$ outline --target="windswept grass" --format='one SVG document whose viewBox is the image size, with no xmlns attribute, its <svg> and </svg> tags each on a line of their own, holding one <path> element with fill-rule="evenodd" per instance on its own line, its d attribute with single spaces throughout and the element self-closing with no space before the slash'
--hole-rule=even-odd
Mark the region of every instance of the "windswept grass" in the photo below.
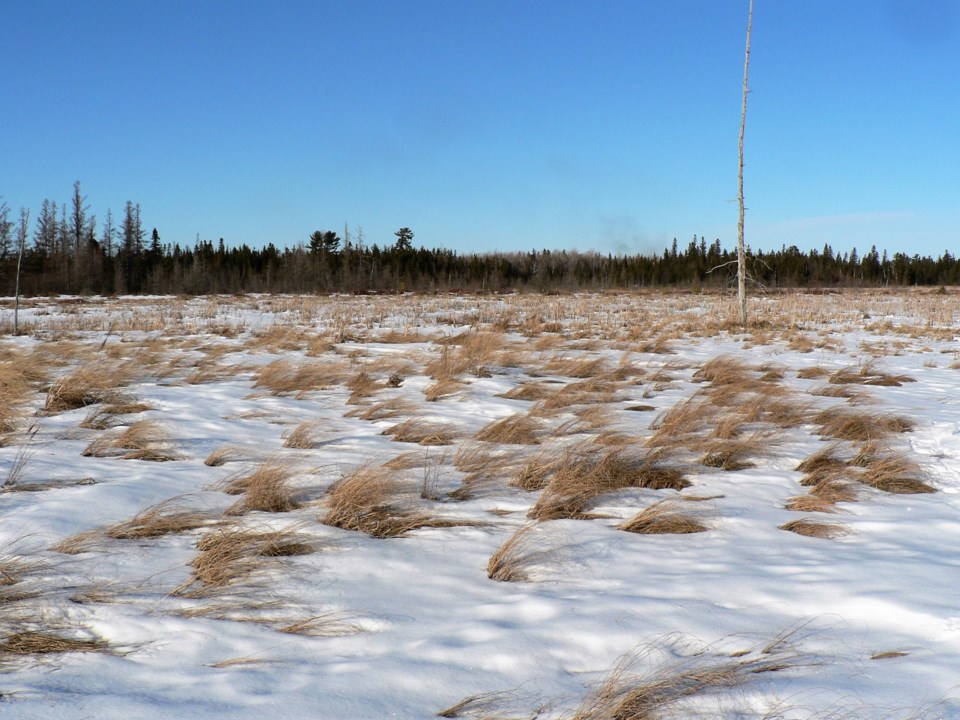
<svg viewBox="0 0 960 720">
<path fill-rule="evenodd" d="M 184 498 L 172 498 L 145 509 L 129 520 L 105 528 L 103 532 L 105 536 L 120 540 L 135 540 L 159 537 L 172 534 L 178 534 L 206 527 L 215 521 L 209 514 L 184 507 Z"/>
<path fill-rule="evenodd" d="M 661 720 L 665 718 L 698 716 L 705 706 L 717 708 L 714 717 L 727 716 L 719 710 L 733 690 L 751 684 L 764 674 L 788 671 L 811 663 L 811 659 L 793 649 L 786 638 L 762 648 L 756 648 L 727 655 L 713 651 L 681 636 L 672 636 L 662 641 L 644 646 L 622 657 L 599 685 L 583 701 L 570 720 Z"/>
<path fill-rule="evenodd" d="M 57 378 L 49 388 L 43 410 L 47 414 L 54 414 L 105 402 L 122 402 L 118 388 L 126 384 L 132 378 L 132 371 L 128 366 L 108 363 L 90 363 L 82 365 L 70 372 Z"/>
<path fill-rule="evenodd" d="M 475 435 L 475 439 L 487 442 L 505 444 L 535 445 L 540 443 L 539 436 L 540 425 L 526 414 L 516 414 L 488 424 Z"/>
<path fill-rule="evenodd" d="M 294 527 L 277 530 L 254 530 L 236 526 L 212 531 L 201 537 L 197 542 L 198 553 L 190 564 L 192 576 L 175 590 L 173 594 L 185 597 L 203 597 L 211 593 L 248 580 L 269 559 L 305 555 L 315 552 L 316 547 Z"/>
<path fill-rule="evenodd" d="M 388 467 L 363 467 L 338 481 L 330 490 L 326 499 L 327 511 L 322 519 L 322 523 L 343 529 L 360 531 L 377 538 L 389 538 L 401 536 L 416 529 L 434 527 L 450 527 L 473 524 L 469 521 L 440 517 L 414 507 L 411 496 L 404 484 Z"/>
<path fill-rule="evenodd" d="M 538 532 L 539 523 L 533 522 L 525 525 L 508 537 L 487 561 L 487 573 L 489 578 L 501 582 L 529 581 L 529 573 L 531 568 L 548 560 L 552 553 L 551 549 L 542 536 L 542 532 Z"/>
<path fill-rule="evenodd" d="M 618 526 L 619 529 L 638 534 L 688 534 L 704 532 L 710 529 L 702 520 L 688 510 L 683 510 L 679 501 L 669 500 L 662 500 L 649 506 Z"/>
<path fill-rule="evenodd" d="M 908 432 L 913 429 L 915 423 L 908 418 L 900 416 L 881 413 L 856 412 L 842 409 L 832 408 L 816 414 L 815 421 L 819 426 L 819 431 L 822 436 L 848 441 L 867 442 L 882 439 L 892 434 Z"/>
<path fill-rule="evenodd" d="M 576 447 L 566 453 L 538 500 L 528 513 L 530 519 L 543 520 L 590 517 L 589 511 L 600 496 L 613 491 L 629 488 L 666 489 L 678 490 L 691 486 L 680 469 L 663 464 L 655 454 L 633 454 L 623 448 L 599 449 L 588 447 Z"/>
<path fill-rule="evenodd" d="M 386 429 L 382 434 L 391 436 L 395 442 L 415 443 L 426 446 L 439 445 L 451 445 L 459 433 L 452 424 L 427 420 L 415 417 Z"/>
</svg>

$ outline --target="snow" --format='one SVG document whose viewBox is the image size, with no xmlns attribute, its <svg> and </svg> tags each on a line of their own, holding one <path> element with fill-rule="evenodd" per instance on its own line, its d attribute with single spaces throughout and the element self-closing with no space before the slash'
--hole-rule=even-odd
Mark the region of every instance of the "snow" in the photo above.
<svg viewBox="0 0 960 720">
<path fill-rule="evenodd" d="M 63 635 L 107 641 L 109 651 L 0 659 L 0 713 L 9 718 L 429 718 L 470 696 L 498 693 L 493 711 L 460 717 L 569 717 L 624 654 L 647 648 L 639 662 L 648 671 L 690 656 L 723 659 L 762 647 L 784 633 L 798 661 L 778 672 L 760 673 L 734 689 L 709 690 L 664 709 L 678 717 L 960 718 L 960 369 L 955 368 L 957 297 L 904 292 L 759 298 L 750 306 L 761 327 L 749 333 L 723 322 L 734 301 L 716 296 L 638 294 L 549 297 L 269 297 L 37 299 L 20 313 L 29 336 L 3 338 L 3 352 L 39 355 L 69 343 L 50 377 L 65 375 L 75 364 L 99 364 L 107 374 L 125 360 L 136 359 L 135 373 L 121 391 L 152 409 L 114 418 L 119 427 L 154 419 L 167 431 L 176 460 L 160 462 L 80 455 L 93 439 L 115 431 L 80 427 L 94 406 L 34 416 L 46 399 L 40 388 L 31 395 L 22 423 L 38 427 L 32 439 L 18 432 L 0 449 L 0 482 L 25 452 L 24 476 L 0 496 L 0 556 L 35 563 L 26 580 L 37 596 L 0 605 L 0 640 L 19 629 L 53 623 Z M 641 449 L 659 414 L 711 386 L 692 377 L 705 362 L 726 355 L 754 368 L 772 362 L 784 372 L 780 383 L 790 403 L 910 417 L 916 427 L 885 442 L 918 465 L 936 493 L 898 496 L 863 487 L 859 501 L 840 504 L 837 514 L 786 511 L 786 500 L 805 493 L 796 465 L 826 445 L 812 420 L 791 428 L 762 426 L 765 448 L 748 468 L 729 472 L 700 465 L 689 451 L 681 459 L 692 486 L 682 491 L 627 488 L 599 497 L 588 518 L 544 521 L 532 529 L 538 552 L 525 582 L 498 582 L 487 578 L 486 562 L 507 538 L 530 522 L 526 514 L 540 495 L 508 485 L 522 461 L 544 451 L 550 459 L 610 428 L 628 434 Z M 56 553 L 53 546 L 75 535 L 111 526 L 171 497 L 217 521 L 257 530 L 291 528 L 317 550 L 311 554 L 264 558 L 248 580 L 194 598 L 175 591 L 189 579 L 197 542 L 216 526 L 146 539 L 120 541 L 96 534 L 81 554 Z M 583 380 L 545 372 L 548 360 L 603 357 L 612 371 L 623 359 L 635 373 L 617 382 L 608 425 L 562 436 L 579 405 L 540 414 L 543 444 L 500 446 L 506 462 L 464 498 L 451 499 L 466 474 L 454 466 L 455 454 L 487 423 L 530 410 L 536 402 L 500 396 L 523 382 L 545 382 L 556 388 Z M 465 525 L 421 528 L 387 540 L 323 524 L 329 488 L 358 468 L 379 466 L 406 452 L 415 466 L 390 470 L 417 507 Z M 350 376 L 364 369 L 382 384 L 396 367 L 407 367 L 401 387 L 383 387 L 353 405 L 346 384 L 276 394 L 256 385 L 258 369 L 280 359 L 341 364 Z M 289 512 L 224 515 L 238 497 L 221 492 L 222 483 L 270 460 L 288 464 L 300 507 Z M 424 367 L 450 345 L 438 339 L 495 331 L 504 350 L 476 351 L 487 373 L 460 372 L 454 394 L 426 403 Z M 616 527 L 654 501 L 687 496 L 710 498 L 683 504 L 709 525 L 707 533 L 635 536 Z M 899 386 L 854 386 L 855 401 L 810 394 L 828 380 L 797 378 L 803 368 L 857 369 L 870 361 L 883 372 L 913 378 Z M 421 447 L 381 433 L 412 416 L 454 427 L 454 445 Z M 778 526 L 819 515 L 847 531 L 832 539 L 800 536 Z M 370 421 L 350 413 L 390 398 L 406 399 L 414 411 Z M 311 449 L 284 448 L 285 435 L 304 420 L 316 422 Z M 320 636 L 280 632 L 282 625 L 319 616 L 329 627 Z M 222 467 L 203 464 L 210 453 L 227 445 L 236 452 Z M 644 342 L 662 336 L 670 354 L 641 351 Z M 532 331 L 535 322 L 562 323 L 563 334 Z M 190 375 L 213 361 L 216 371 L 192 384 Z M 387 333 L 417 334 L 416 342 L 386 342 Z M 800 335 L 815 345 L 809 353 L 790 341 Z M 418 497 L 427 484 L 438 501 Z M 673 379 L 651 381 L 660 370 Z"/>
</svg>

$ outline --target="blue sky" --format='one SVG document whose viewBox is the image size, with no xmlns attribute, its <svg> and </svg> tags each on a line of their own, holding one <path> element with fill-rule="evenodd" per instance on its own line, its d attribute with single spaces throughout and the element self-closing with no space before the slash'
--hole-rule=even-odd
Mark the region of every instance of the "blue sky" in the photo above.
<svg viewBox="0 0 960 720">
<path fill-rule="evenodd" d="M 415 244 L 464 252 L 548 248 L 647 253 L 702 235 L 732 249 L 737 238 L 736 166 L 747 0 L 340 0 L 20 1 L 1 6 L 0 194 L 12 208 L 68 201 L 76 179 L 100 221 L 109 206 L 117 217 L 128 199 L 142 204 L 144 224 L 168 243 L 224 238 L 228 244 L 302 243 L 315 229 L 362 230 L 366 243 L 390 244 L 401 225 L 415 230 Z M 755 0 L 746 142 L 747 242 L 756 249 L 824 246 L 933 254 L 957 251 L 960 199 L 960 2 L 946 0 Z"/>
</svg>

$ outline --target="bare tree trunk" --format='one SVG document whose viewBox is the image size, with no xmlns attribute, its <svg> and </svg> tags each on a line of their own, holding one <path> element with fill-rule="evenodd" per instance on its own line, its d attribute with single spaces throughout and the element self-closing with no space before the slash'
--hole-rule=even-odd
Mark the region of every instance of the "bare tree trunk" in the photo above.
<svg viewBox="0 0 960 720">
<path fill-rule="evenodd" d="M 22 260 L 28 232 L 29 218 L 29 210 L 22 207 L 17 239 L 18 243 L 18 256 L 16 273 L 15 292 L 14 335 L 19 335 L 19 315 L 20 293 L 20 281 Z"/>
<path fill-rule="evenodd" d="M 750 56 L 750 44 L 752 24 L 753 0 L 750 0 L 748 17 L 742 95 L 742 103 L 741 120 L 739 132 L 739 158 L 738 191 L 739 214 L 738 227 L 738 289 L 739 317 L 741 325 L 747 326 L 746 272 L 744 241 L 744 220 L 745 212 L 743 186 L 744 147 L 744 137 L 747 106 L 749 60 Z"/>
</svg>

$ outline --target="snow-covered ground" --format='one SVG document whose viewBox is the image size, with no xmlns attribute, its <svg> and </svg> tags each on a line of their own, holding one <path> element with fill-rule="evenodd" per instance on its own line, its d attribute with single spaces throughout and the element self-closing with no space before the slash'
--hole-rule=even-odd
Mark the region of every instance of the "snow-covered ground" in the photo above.
<svg viewBox="0 0 960 720">
<path fill-rule="evenodd" d="M 0 466 L 0 715 L 12 718 L 327 718 L 532 717 L 960 718 L 960 357 L 954 329 L 960 309 L 956 293 L 852 293 L 754 298 L 747 332 L 729 321 L 730 297 L 646 294 L 495 297 L 281 297 L 44 299 L 28 302 L 20 317 L 29 334 L 12 337 L 10 309 L 0 310 L 0 398 L 7 405 Z M 702 525 L 703 532 L 639 534 L 618 526 L 654 504 Z M 612 708 L 629 690 L 597 691 L 615 669 L 626 687 L 653 687 L 628 715 Z M 129 520 L 160 503 L 158 515 L 177 527 L 136 533 Z M 513 536 L 505 561 L 518 580 L 489 578 L 490 558 Z M 232 539 L 239 548 L 219 556 L 221 575 L 204 574 L 215 542 Z M 650 488 L 651 467 L 671 481 Z M 814 535 L 782 529 L 794 520 Z M 253 497 L 261 479 L 269 502 Z"/>
</svg>

